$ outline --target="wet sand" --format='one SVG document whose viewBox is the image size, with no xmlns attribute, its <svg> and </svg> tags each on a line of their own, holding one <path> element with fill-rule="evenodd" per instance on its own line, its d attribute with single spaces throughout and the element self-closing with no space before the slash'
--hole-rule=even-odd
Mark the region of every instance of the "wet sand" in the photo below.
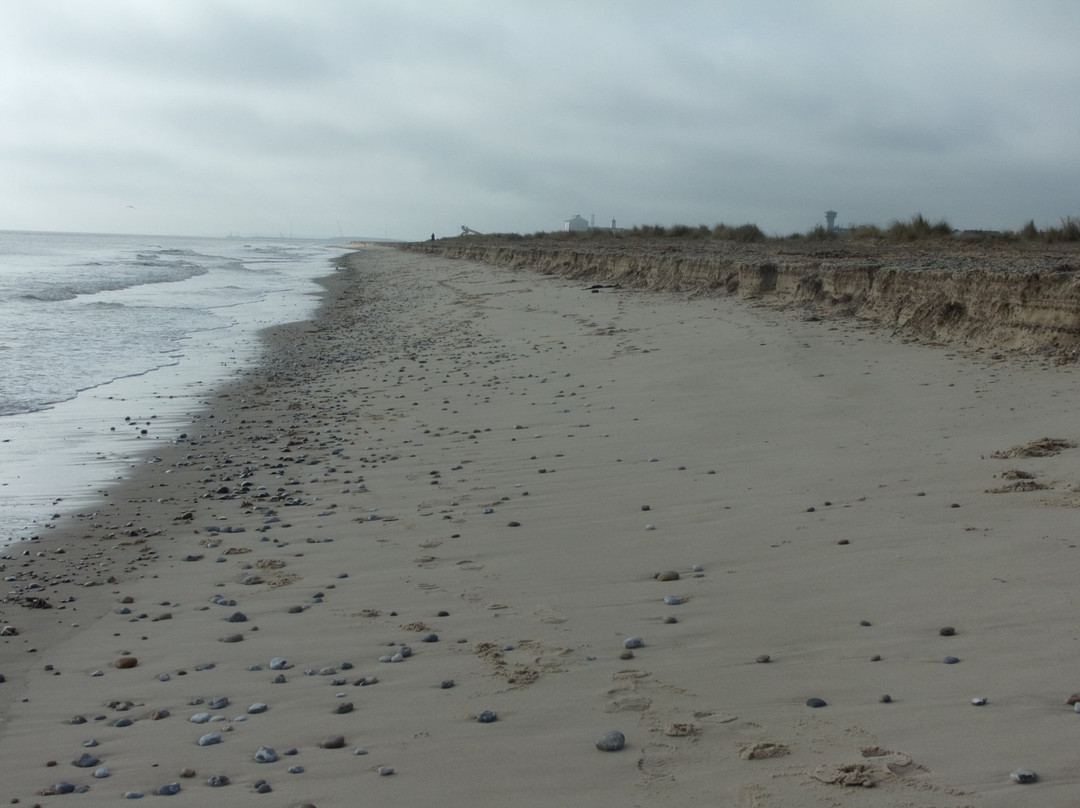
<svg viewBox="0 0 1080 808">
<path fill-rule="evenodd" d="M 967 806 L 1071 805 L 1077 779 L 1072 740 L 1079 717 L 1064 700 L 1078 689 L 1072 596 L 1080 448 L 1045 456 L 992 456 L 1048 437 L 1075 441 L 1076 369 L 980 359 L 955 349 L 912 345 L 852 322 L 814 321 L 732 300 L 603 289 L 529 272 L 370 247 L 332 278 L 319 316 L 269 334 L 265 361 L 185 427 L 91 513 L 63 515 L 45 537 L 7 549 L 1 622 L 18 632 L 0 639 L 0 796 L 24 804 L 104 804 L 178 782 L 178 804 L 336 805 L 357 796 L 398 805 L 713 804 L 756 806 L 830 804 Z M 625 733 L 625 749 L 602 753 L 594 744 L 609 729 Z M 40 795 L 61 781 L 90 790 L 80 797 Z M 1039 782 L 1020 787 L 1008 775 L 1021 767 L 1036 770 Z M 273 747 L 277 762 L 255 762 L 260 747 Z M 101 760 L 87 769 L 71 765 L 84 752 Z M 341 749 L 319 746 L 340 734 Z"/>
</svg>

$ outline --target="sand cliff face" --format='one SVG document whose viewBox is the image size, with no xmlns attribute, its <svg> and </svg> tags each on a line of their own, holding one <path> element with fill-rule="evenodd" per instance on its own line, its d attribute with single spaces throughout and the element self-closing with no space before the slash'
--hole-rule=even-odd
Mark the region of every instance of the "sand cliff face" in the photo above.
<svg viewBox="0 0 1080 808">
<path fill-rule="evenodd" d="M 666 239 L 622 239 L 582 241 L 484 238 L 466 238 L 401 245 L 401 249 L 536 271 L 599 284 L 618 284 L 632 288 L 702 295 L 736 296 L 784 307 L 797 306 L 818 317 L 858 317 L 917 339 L 999 349 L 1020 349 L 1068 361 L 1080 357 L 1080 246 L 940 240 L 912 245 L 889 243 L 788 241 L 749 245 Z"/>
</svg>

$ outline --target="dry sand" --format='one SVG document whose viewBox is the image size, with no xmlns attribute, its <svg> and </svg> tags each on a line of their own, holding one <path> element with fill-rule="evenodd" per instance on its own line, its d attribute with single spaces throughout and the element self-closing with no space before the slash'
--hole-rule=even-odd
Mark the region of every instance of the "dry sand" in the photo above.
<svg viewBox="0 0 1080 808">
<path fill-rule="evenodd" d="M 1072 806 L 1080 777 L 1074 740 L 1080 718 L 1064 700 L 1080 686 L 1075 608 L 1080 448 L 1043 456 L 992 456 L 1046 437 L 1076 440 L 1076 369 L 982 360 L 948 349 L 904 344 L 884 333 L 712 299 L 602 289 L 523 271 L 370 248 L 330 280 L 326 305 L 314 322 L 285 327 L 269 337 L 266 365 L 227 391 L 91 514 L 62 516 L 48 535 L 6 549 L 0 621 L 19 632 L 0 639 L 0 798 L 23 805 L 102 805 L 179 782 L 175 805 L 685 806 Z M 625 749 L 602 753 L 594 744 L 609 729 L 625 733 Z M 62 780 L 91 790 L 81 795 L 41 795 Z M 1036 770 L 1039 782 L 1021 787 L 1009 779 L 1019 767 Z M 403 645 L 414 653 L 398 663 L 378 661 Z M 263 746 L 277 750 L 278 762 L 254 762 Z M 84 752 L 101 759 L 90 769 L 71 765 Z M 226 788 L 206 785 L 212 774 L 230 778 Z M 197 745 L 210 732 L 221 732 L 220 744 Z M 623 659 L 630 636 L 645 643 Z M 343 748 L 319 748 L 337 734 Z M 203 710 L 217 720 L 190 723 Z"/>
</svg>

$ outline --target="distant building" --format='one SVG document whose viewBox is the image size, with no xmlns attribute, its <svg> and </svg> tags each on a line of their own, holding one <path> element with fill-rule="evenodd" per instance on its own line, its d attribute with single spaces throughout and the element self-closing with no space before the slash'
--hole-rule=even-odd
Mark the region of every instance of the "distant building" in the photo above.
<svg viewBox="0 0 1080 808">
<path fill-rule="evenodd" d="M 838 212 L 831 210 L 825 212 L 827 223 L 826 229 L 831 232 L 837 229 L 835 225 L 835 220 Z"/>
<path fill-rule="evenodd" d="M 588 220 L 579 215 L 576 214 L 569 219 L 565 220 L 564 225 L 566 232 L 582 232 L 587 231 L 590 229 Z"/>
</svg>

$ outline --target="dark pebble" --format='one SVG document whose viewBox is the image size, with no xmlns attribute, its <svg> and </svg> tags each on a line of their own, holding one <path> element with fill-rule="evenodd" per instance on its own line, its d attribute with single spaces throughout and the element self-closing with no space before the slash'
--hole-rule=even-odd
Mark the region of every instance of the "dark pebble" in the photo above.
<svg viewBox="0 0 1080 808">
<path fill-rule="evenodd" d="M 861 620 L 859 624 L 861 626 L 865 627 L 869 627 L 872 625 L 870 621 L 865 620 Z"/>
<path fill-rule="evenodd" d="M 453 679 L 442 680 L 440 687 L 443 689 L 449 689 L 454 687 L 455 683 Z"/>
<path fill-rule="evenodd" d="M 891 703 L 892 699 L 890 695 L 886 694 L 879 697 L 879 703 Z"/>
<path fill-rule="evenodd" d="M 210 787 L 223 787 L 229 785 L 230 781 L 227 775 L 215 774 L 209 777 L 206 782 L 206 785 Z"/>
<path fill-rule="evenodd" d="M 239 611 L 237 611 L 225 618 L 226 622 L 236 623 L 240 623 L 247 622 L 248 618 L 245 614 Z"/>
<path fill-rule="evenodd" d="M 944 664 L 950 664 L 948 665 L 959 663 L 960 659 L 954 656 L 948 656 L 943 659 Z"/>
<path fill-rule="evenodd" d="M 158 788 L 155 793 L 160 796 L 169 796 L 177 794 L 180 792 L 181 788 L 178 782 L 175 782 L 163 785 Z"/>
<path fill-rule="evenodd" d="M 476 720 L 480 723 L 491 723 L 497 720 L 497 715 L 494 711 L 486 710 L 478 715 Z"/>
<path fill-rule="evenodd" d="M 88 753 L 84 753 L 76 759 L 72 761 L 72 765 L 81 768 L 88 768 L 96 766 L 100 763 L 99 759 Z"/>
<path fill-rule="evenodd" d="M 608 752 L 619 751 L 625 746 L 625 735 L 621 732 L 616 730 L 612 730 L 605 733 L 596 741 L 596 746 L 599 750 Z"/>
<path fill-rule="evenodd" d="M 334 712 L 337 714 L 346 714 L 350 713 L 354 710 L 354 706 L 352 702 L 342 702 L 344 703 L 338 704 Z"/>
<path fill-rule="evenodd" d="M 951 636 L 955 635 L 956 631 L 954 627 L 950 626 L 946 626 L 939 629 L 939 634 L 942 636 Z"/>
<path fill-rule="evenodd" d="M 422 639 L 423 642 L 430 643 L 438 642 L 439 638 L 437 634 L 432 633 L 425 635 Z"/>
<path fill-rule="evenodd" d="M 324 738 L 319 744 L 320 748 L 327 749 L 336 749 L 343 748 L 345 744 L 345 739 L 341 734 Z"/>
<path fill-rule="evenodd" d="M 819 708 L 827 706 L 827 703 L 822 699 L 813 697 L 806 700 L 806 705 L 812 708 Z"/>
</svg>

